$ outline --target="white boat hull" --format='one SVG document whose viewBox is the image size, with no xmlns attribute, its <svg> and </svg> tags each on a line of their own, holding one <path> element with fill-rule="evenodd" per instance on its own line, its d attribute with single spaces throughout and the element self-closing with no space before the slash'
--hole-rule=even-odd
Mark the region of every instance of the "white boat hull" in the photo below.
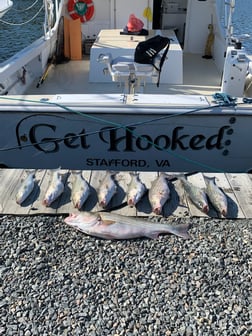
<svg viewBox="0 0 252 336">
<path fill-rule="evenodd" d="M 96 95 L 54 96 L 51 100 L 43 102 L 35 101 L 23 102 L 14 108 L 11 100 L 1 101 L 0 125 L 1 129 L 0 151 L 0 160 L 2 167 L 21 168 L 42 168 L 46 169 L 60 167 L 66 169 L 112 170 L 173 171 L 189 171 L 244 172 L 250 171 L 252 167 L 252 159 L 250 147 L 251 119 L 251 108 L 245 104 L 240 107 L 221 107 L 212 105 L 203 97 L 195 96 L 181 97 L 181 105 L 185 104 L 184 108 L 176 106 L 177 101 L 167 95 L 149 96 L 149 100 L 145 95 L 125 96 L 115 94 L 100 96 Z"/>
</svg>

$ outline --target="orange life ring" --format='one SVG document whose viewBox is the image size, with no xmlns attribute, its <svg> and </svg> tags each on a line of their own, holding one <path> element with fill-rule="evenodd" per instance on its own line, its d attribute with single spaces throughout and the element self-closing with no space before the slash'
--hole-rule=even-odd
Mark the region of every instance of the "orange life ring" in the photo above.
<svg viewBox="0 0 252 336">
<path fill-rule="evenodd" d="M 68 12 L 72 19 L 77 20 L 75 19 L 80 19 L 82 23 L 91 20 L 94 14 L 94 5 L 92 1 L 93 0 L 69 0 L 68 3 Z"/>
</svg>

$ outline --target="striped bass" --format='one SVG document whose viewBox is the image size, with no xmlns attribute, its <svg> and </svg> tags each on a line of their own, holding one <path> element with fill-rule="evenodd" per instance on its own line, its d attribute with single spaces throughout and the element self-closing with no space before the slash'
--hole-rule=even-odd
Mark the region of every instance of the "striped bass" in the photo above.
<svg viewBox="0 0 252 336">
<path fill-rule="evenodd" d="M 114 195 L 117 191 L 117 186 L 115 182 L 113 177 L 116 173 L 108 171 L 107 170 L 106 174 L 100 184 L 97 195 L 99 204 L 102 208 L 106 208 L 108 204 L 111 200 Z"/>
<path fill-rule="evenodd" d="M 83 212 L 78 214 L 71 214 L 63 220 L 69 225 L 89 235 L 106 239 L 129 239 L 141 237 L 145 237 L 153 239 L 157 238 L 161 234 L 172 234 L 185 239 L 189 239 L 190 237 L 188 232 L 189 224 L 172 225 L 163 223 L 153 223 L 147 220 L 138 218 L 129 217 L 107 212 L 99 212 L 95 213 L 87 212 Z"/>
<path fill-rule="evenodd" d="M 129 185 L 128 184 L 127 197 L 127 204 L 131 207 L 135 206 L 140 200 L 146 192 L 148 190 L 147 189 L 144 183 L 140 180 L 139 173 L 130 172 L 131 177 L 131 181 Z"/>
<path fill-rule="evenodd" d="M 207 214 L 209 210 L 209 204 L 208 206 L 207 196 L 205 192 L 200 187 L 196 186 L 190 182 L 183 176 L 178 176 L 178 178 L 181 182 L 188 196 L 195 206 L 203 212 Z"/>
<path fill-rule="evenodd" d="M 63 193 L 64 189 L 64 185 L 62 181 L 62 177 L 60 174 L 60 169 L 56 169 L 51 171 L 51 180 L 48 187 L 47 191 L 46 191 L 44 199 L 42 203 L 46 206 L 49 206 Z"/>
<path fill-rule="evenodd" d="M 170 189 L 166 180 L 167 176 L 163 173 L 159 173 L 161 174 L 153 181 L 150 189 L 149 190 L 149 195 L 148 195 L 152 210 L 155 214 L 160 215 L 162 211 L 163 206 L 170 197 Z"/>
<path fill-rule="evenodd" d="M 83 178 L 82 173 L 81 171 L 72 171 L 73 178 L 72 185 L 71 199 L 74 206 L 76 208 L 80 210 L 90 194 L 90 189 L 89 185 L 85 179 Z"/>
<path fill-rule="evenodd" d="M 226 217 L 228 212 L 228 204 L 226 195 L 223 193 L 221 189 L 217 186 L 215 181 L 215 177 L 210 177 L 203 175 L 207 188 L 206 187 L 206 192 L 210 200 L 210 201 L 219 214 Z"/>
<path fill-rule="evenodd" d="M 27 171 L 28 175 L 22 182 L 20 186 L 16 195 L 16 203 L 20 205 L 21 204 L 24 202 L 31 193 L 33 191 L 35 183 L 35 170 L 30 171 L 32 172 L 28 172 Z"/>
</svg>

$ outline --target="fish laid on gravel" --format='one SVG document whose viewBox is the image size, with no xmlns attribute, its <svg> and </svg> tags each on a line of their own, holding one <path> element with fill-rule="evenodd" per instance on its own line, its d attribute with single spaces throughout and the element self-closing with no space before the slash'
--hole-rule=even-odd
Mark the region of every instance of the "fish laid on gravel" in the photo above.
<svg viewBox="0 0 252 336">
<path fill-rule="evenodd" d="M 191 238 L 188 232 L 189 224 L 183 224 L 173 225 L 162 223 L 153 223 L 147 220 L 120 215 L 107 212 L 89 213 L 91 212 L 83 212 L 78 214 L 71 214 L 65 218 L 65 223 L 89 235 L 106 239 L 129 239 L 141 237 L 145 237 L 155 239 L 161 234 L 169 233 L 185 239 Z"/>
<path fill-rule="evenodd" d="M 86 201 L 90 194 L 90 188 L 88 182 L 83 178 L 82 173 L 81 171 L 72 171 L 72 178 L 73 176 L 72 184 L 71 199 L 74 206 L 76 208 L 80 210 Z"/>
<path fill-rule="evenodd" d="M 160 215 L 162 211 L 163 206 L 170 197 L 170 189 L 167 182 L 167 178 L 165 174 L 161 173 L 152 183 L 151 187 L 149 190 L 149 195 L 148 195 L 152 210 L 155 214 Z"/>
<path fill-rule="evenodd" d="M 203 175 L 206 185 L 206 192 L 212 204 L 219 214 L 226 217 L 228 212 L 228 204 L 226 195 L 223 192 L 217 185 L 215 179 L 215 177 L 210 177 Z"/>
<path fill-rule="evenodd" d="M 131 181 L 129 185 L 128 184 L 127 197 L 127 204 L 132 207 L 136 205 L 147 191 L 147 189 L 144 183 L 140 180 L 139 173 L 131 172 L 130 173 L 131 177 Z"/>
<path fill-rule="evenodd" d="M 97 193 L 99 205 L 103 208 L 106 208 L 108 204 L 117 191 L 117 186 L 114 179 L 115 172 L 107 171 L 106 174 L 101 182 L 100 186 Z"/>
<path fill-rule="evenodd" d="M 16 203 L 20 205 L 23 203 L 32 192 L 34 188 L 35 182 L 35 170 L 31 170 L 33 171 L 27 172 L 28 176 L 24 179 L 20 186 L 16 195 Z"/>
<path fill-rule="evenodd" d="M 52 170 L 51 175 L 51 180 L 48 188 L 45 194 L 45 196 L 43 201 L 42 204 L 48 207 L 49 206 L 63 193 L 64 189 L 64 185 L 62 181 L 62 177 L 60 173 L 60 169 L 55 169 L 57 170 Z"/>
<path fill-rule="evenodd" d="M 196 186 L 190 182 L 184 177 L 186 176 L 178 176 L 178 178 L 181 182 L 188 196 L 195 206 L 205 213 L 208 213 L 209 209 L 208 201 L 207 200 L 207 196 L 203 189 L 199 188 L 201 187 Z"/>
</svg>

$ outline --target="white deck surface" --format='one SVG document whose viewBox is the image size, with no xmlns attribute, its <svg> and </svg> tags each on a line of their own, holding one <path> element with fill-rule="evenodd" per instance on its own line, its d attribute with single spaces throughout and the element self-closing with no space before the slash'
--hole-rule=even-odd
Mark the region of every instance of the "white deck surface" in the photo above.
<svg viewBox="0 0 252 336">
<path fill-rule="evenodd" d="M 45 97 L 49 95 L 60 94 L 74 94 L 95 93 L 99 94 L 108 93 L 123 93 L 124 91 L 123 85 L 114 82 L 110 83 L 89 83 L 89 68 L 90 64 L 88 55 L 86 56 L 80 61 L 70 61 L 66 63 L 52 66 L 43 84 L 36 88 L 37 82 L 33 83 L 29 90 L 28 94 L 35 95 L 41 95 Z M 183 54 L 183 84 L 163 84 L 161 79 L 160 85 L 158 88 L 155 84 L 147 83 L 145 86 L 140 88 L 143 93 L 162 94 L 190 94 L 211 96 L 214 93 L 220 90 L 221 75 L 219 74 L 213 61 L 204 59 L 200 55 L 192 54 Z"/>
</svg>

